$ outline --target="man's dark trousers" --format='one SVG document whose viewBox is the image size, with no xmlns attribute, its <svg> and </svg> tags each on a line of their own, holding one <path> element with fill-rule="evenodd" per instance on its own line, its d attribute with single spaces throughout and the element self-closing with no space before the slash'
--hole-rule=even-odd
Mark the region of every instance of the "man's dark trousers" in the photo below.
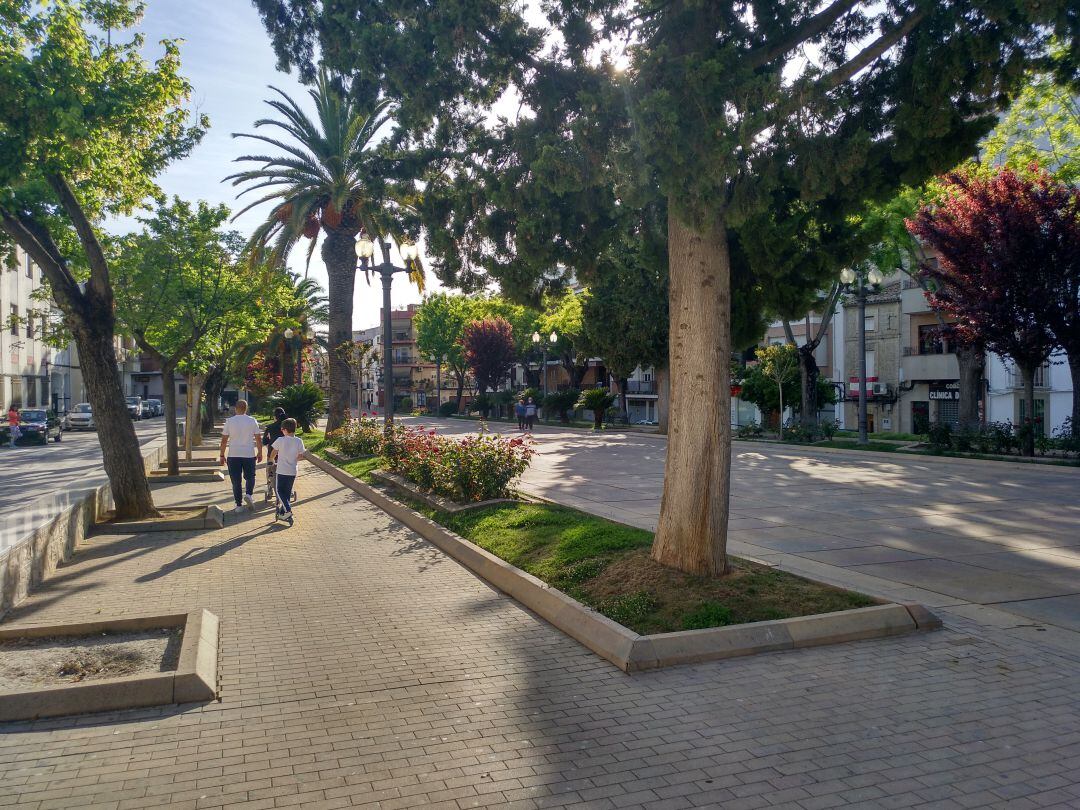
<svg viewBox="0 0 1080 810">
<path fill-rule="evenodd" d="M 255 457 L 247 458 L 236 458 L 229 456 L 227 460 L 227 467 L 232 484 L 234 500 L 237 506 L 242 505 L 241 476 L 244 481 L 246 494 L 250 496 L 254 494 L 256 466 L 256 461 Z"/>
</svg>

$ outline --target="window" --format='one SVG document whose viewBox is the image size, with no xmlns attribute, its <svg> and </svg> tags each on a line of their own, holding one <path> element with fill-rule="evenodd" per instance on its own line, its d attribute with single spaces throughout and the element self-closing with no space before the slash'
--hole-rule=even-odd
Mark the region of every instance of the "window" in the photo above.
<svg viewBox="0 0 1080 810">
<path fill-rule="evenodd" d="M 32 315 L 27 317 L 26 324 L 26 336 L 29 340 L 34 338 L 34 320 Z"/>
<path fill-rule="evenodd" d="M 25 274 L 27 278 L 33 278 L 33 267 L 32 263 L 31 258 L 28 254 L 24 254 L 24 258 Z"/>
<path fill-rule="evenodd" d="M 865 331 L 869 332 L 876 331 L 876 315 L 865 315 L 864 326 Z"/>
<path fill-rule="evenodd" d="M 1035 399 L 1034 403 L 1035 425 L 1035 434 L 1040 437 L 1045 435 L 1045 407 L 1046 403 L 1044 399 Z M 1019 402 L 1020 425 L 1024 425 L 1027 420 L 1026 409 L 1027 403 L 1025 399 L 1021 398 Z"/>
<path fill-rule="evenodd" d="M 27 376 L 25 379 L 26 401 L 26 407 L 37 407 L 37 380 L 33 377 Z"/>
<path fill-rule="evenodd" d="M 942 354 L 944 351 L 944 342 L 941 336 L 940 328 L 934 325 L 922 325 L 918 327 L 918 352 L 920 355 L 929 354 Z"/>
<path fill-rule="evenodd" d="M 10 335 L 18 337 L 18 309 L 17 305 L 10 305 Z"/>
</svg>

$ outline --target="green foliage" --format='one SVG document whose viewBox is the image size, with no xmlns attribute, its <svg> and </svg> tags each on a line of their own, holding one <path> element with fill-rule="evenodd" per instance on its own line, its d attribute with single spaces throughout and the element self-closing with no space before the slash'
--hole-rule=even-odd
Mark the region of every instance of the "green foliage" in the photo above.
<svg viewBox="0 0 1080 810">
<path fill-rule="evenodd" d="M 569 416 L 567 412 L 575 406 L 578 400 L 579 392 L 573 388 L 562 391 L 549 392 L 547 396 L 543 398 L 542 405 L 544 409 L 549 415 L 553 414 L 557 415 L 562 422 L 569 423 Z"/>
<path fill-rule="evenodd" d="M 602 600 L 597 603 L 596 608 L 601 613 L 622 625 L 631 627 L 637 625 L 646 619 L 658 606 L 657 600 L 647 591 L 639 591 L 633 593 L 616 595 Z"/>
<path fill-rule="evenodd" d="M 742 439 L 749 439 L 760 438 L 764 432 L 761 426 L 755 420 L 738 426 L 735 431 L 736 437 Z"/>
<path fill-rule="evenodd" d="M 582 391 L 574 407 L 594 412 L 594 429 L 601 429 L 604 415 L 617 399 L 607 388 L 589 388 Z"/>
<path fill-rule="evenodd" d="M 950 448 L 952 444 L 953 434 L 951 426 L 947 423 L 939 423 L 931 424 L 928 434 L 928 443 L 932 449 L 940 450 Z"/>
<path fill-rule="evenodd" d="M 374 418 L 361 415 L 358 419 L 350 419 L 339 428 L 326 434 L 326 443 L 340 450 L 345 457 L 362 456 L 377 456 L 381 453 L 384 437 L 384 433 L 382 423 Z"/>
<path fill-rule="evenodd" d="M 682 622 L 683 630 L 703 629 L 728 625 L 732 623 L 732 613 L 730 608 L 717 602 L 704 602 L 692 611 L 684 615 Z"/>
<path fill-rule="evenodd" d="M 473 319 L 472 301 L 463 296 L 439 292 L 425 296 L 413 319 L 417 348 L 423 357 L 433 362 L 441 362 L 464 371 L 465 365 L 461 343 L 465 325 Z"/>
<path fill-rule="evenodd" d="M 413 405 L 412 397 L 404 396 L 399 401 L 397 409 L 402 412 L 411 412 Z"/>
<path fill-rule="evenodd" d="M 444 401 L 439 405 L 438 412 L 441 417 L 449 417 L 457 413 L 457 403 L 454 401 Z"/>
<path fill-rule="evenodd" d="M 322 389 L 314 383 L 308 382 L 289 386 L 273 394 L 270 401 L 272 407 L 282 407 L 285 411 L 287 416 L 296 419 L 301 430 L 308 431 L 312 429 L 317 419 L 326 414 L 326 405 Z"/>
</svg>

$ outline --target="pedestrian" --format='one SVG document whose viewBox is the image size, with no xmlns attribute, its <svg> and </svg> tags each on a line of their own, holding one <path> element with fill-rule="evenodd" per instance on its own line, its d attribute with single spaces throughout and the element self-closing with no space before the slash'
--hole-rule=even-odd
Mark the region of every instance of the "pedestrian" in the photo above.
<svg viewBox="0 0 1080 810">
<path fill-rule="evenodd" d="M 519 430 L 524 430 L 526 426 L 526 406 L 524 400 L 519 398 L 515 404 L 514 408 Z"/>
<path fill-rule="evenodd" d="M 7 419 L 9 431 L 9 447 L 14 448 L 16 445 L 16 440 L 21 437 L 20 422 L 20 418 L 19 413 L 14 404 L 9 407 L 7 414 Z"/>
<path fill-rule="evenodd" d="M 255 484 L 256 465 L 262 461 L 263 452 L 261 437 L 262 430 L 257 421 L 247 414 L 247 401 L 239 400 L 235 405 L 236 414 L 226 420 L 222 429 L 219 460 L 222 465 L 226 465 L 226 448 L 228 448 L 227 466 L 232 485 L 235 504 L 234 513 L 243 512 L 245 507 L 254 511 L 253 495 Z M 241 479 L 244 485 L 242 496 Z"/>
<path fill-rule="evenodd" d="M 275 520 L 280 518 L 293 526 L 293 515 L 290 501 L 297 472 L 298 460 L 306 453 L 303 441 L 295 435 L 297 424 L 296 419 L 288 418 L 282 422 L 282 436 L 273 443 L 270 452 L 271 461 L 277 464 L 275 483 L 278 504 Z"/>
<path fill-rule="evenodd" d="M 525 406 L 525 413 L 527 429 L 531 432 L 533 430 L 537 414 L 537 407 L 532 398 L 530 397 Z"/>
<path fill-rule="evenodd" d="M 274 408 L 273 413 L 274 421 L 267 425 L 262 434 L 262 447 L 267 448 L 272 446 L 274 442 L 283 435 L 281 427 L 282 423 L 286 418 L 286 411 L 280 406 Z M 266 469 L 266 484 L 265 497 L 268 502 L 273 496 L 274 465 L 268 454 Z"/>
</svg>

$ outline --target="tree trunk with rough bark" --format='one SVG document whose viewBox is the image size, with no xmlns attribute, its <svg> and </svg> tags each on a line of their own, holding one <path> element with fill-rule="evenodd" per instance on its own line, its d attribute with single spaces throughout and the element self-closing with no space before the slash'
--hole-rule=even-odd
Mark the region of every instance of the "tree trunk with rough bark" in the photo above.
<svg viewBox="0 0 1080 810">
<path fill-rule="evenodd" d="M 628 400 L 627 394 L 628 384 L 628 378 L 624 376 L 619 378 L 617 382 L 619 391 L 620 408 L 624 419 L 629 425 Z"/>
<path fill-rule="evenodd" d="M 651 555 L 660 563 L 695 575 L 716 576 L 727 572 L 726 543 L 730 481 L 730 262 L 724 223 L 718 218 L 687 226 L 675 213 L 677 206 L 669 202 L 670 333 L 671 412 L 662 504 Z"/>
<path fill-rule="evenodd" d="M 192 414 L 191 414 L 193 434 L 193 442 L 195 446 L 202 446 L 203 438 L 201 406 L 205 375 L 194 375 L 193 379 L 194 383 L 194 388 L 192 400 Z"/>
<path fill-rule="evenodd" d="M 137 436 L 127 408 L 113 343 L 114 329 L 112 317 L 80 322 L 69 316 L 67 322 L 72 331 L 79 352 L 80 366 L 97 429 L 98 439 L 102 450 L 103 464 L 111 485 L 115 514 L 118 519 L 131 519 L 157 516 L 148 482 Z"/>
<path fill-rule="evenodd" d="M 961 430 L 974 430 L 980 426 L 979 401 L 985 365 L 985 354 L 981 347 L 957 346 L 956 351 L 959 373 L 958 425 Z"/>
<path fill-rule="evenodd" d="M 464 376 L 464 372 L 456 369 L 454 371 L 456 382 L 456 412 L 461 414 L 463 396 L 465 381 Z"/>
<path fill-rule="evenodd" d="M 167 455 L 167 469 L 169 475 L 179 475 L 179 452 L 176 419 L 176 401 L 175 368 L 170 364 L 162 363 L 163 405 L 166 417 Z"/>
<path fill-rule="evenodd" d="M 354 285 L 357 262 L 353 236 L 347 232 L 334 230 L 325 232 L 321 253 L 328 275 L 328 292 L 329 314 L 328 336 L 329 384 L 330 392 L 326 432 L 336 429 L 345 423 L 350 406 L 350 371 L 348 363 L 336 349 L 343 344 L 351 342 Z M 392 408 L 392 403 L 386 402 L 383 407 Z"/>
<path fill-rule="evenodd" d="M 670 374 L 668 369 L 657 367 L 655 373 L 657 386 L 656 419 L 658 426 L 658 432 L 666 435 L 669 430 L 670 396 Z"/>
<path fill-rule="evenodd" d="M 1021 365 L 1026 416 L 1025 423 L 1021 425 L 1022 433 L 1022 444 L 1021 451 L 1024 456 L 1033 457 L 1035 452 L 1034 442 L 1035 430 L 1034 386 L 1035 366 Z"/>
<path fill-rule="evenodd" d="M 816 431 L 819 423 L 818 380 L 820 376 L 820 370 L 815 358 L 813 349 L 805 344 L 798 348 L 798 357 L 800 377 L 800 389 L 802 401 L 800 416 L 801 425 L 812 433 Z"/>
<path fill-rule="evenodd" d="M 281 354 L 279 358 L 279 368 L 281 372 L 282 388 L 287 387 L 293 384 L 295 374 L 294 369 L 294 358 L 292 350 L 288 344 L 288 340 L 283 340 Z"/>
<path fill-rule="evenodd" d="M 1080 346 L 1073 349 L 1066 347 L 1067 360 L 1069 367 L 1072 386 L 1071 433 L 1073 437 L 1080 437 Z"/>
</svg>

